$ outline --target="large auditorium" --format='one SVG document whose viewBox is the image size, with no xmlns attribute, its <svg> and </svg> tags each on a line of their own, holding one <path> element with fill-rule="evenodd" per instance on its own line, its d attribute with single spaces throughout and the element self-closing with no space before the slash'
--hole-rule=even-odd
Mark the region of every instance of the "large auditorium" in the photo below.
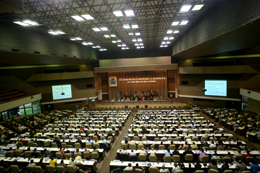
<svg viewBox="0 0 260 173">
<path fill-rule="evenodd" d="M 26 173 L 200 173 L 260 173 L 260 9 L 260 1 L 256 0 L 0 0 L 0 153 L 0 172 L 7 173 L 21 172 Z"/>
</svg>

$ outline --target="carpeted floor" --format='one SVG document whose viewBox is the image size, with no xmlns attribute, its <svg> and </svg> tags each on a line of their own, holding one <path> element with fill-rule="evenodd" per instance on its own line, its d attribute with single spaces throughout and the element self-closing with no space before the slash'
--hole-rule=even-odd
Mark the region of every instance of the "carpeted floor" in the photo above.
<svg viewBox="0 0 260 173">
<path fill-rule="evenodd" d="M 121 141 L 122 141 L 124 137 L 124 133 L 127 133 L 130 126 L 132 122 L 133 116 L 137 112 L 133 112 L 132 110 L 131 116 L 128 119 L 125 125 L 122 130 L 117 137 L 112 146 L 111 150 L 107 153 L 106 154 L 106 158 L 105 156 L 104 160 L 99 163 L 98 164 L 98 168 L 97 173 L 108 173 L 110 172 L 109 165 L 112 160 L 115 160 L 117 152 L 118 149 L 121 148 Z"/>
</svg>

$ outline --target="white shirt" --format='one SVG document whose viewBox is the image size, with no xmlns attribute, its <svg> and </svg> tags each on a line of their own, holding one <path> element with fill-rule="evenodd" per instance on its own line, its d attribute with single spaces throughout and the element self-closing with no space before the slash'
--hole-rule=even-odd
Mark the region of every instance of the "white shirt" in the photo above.
<svg viewBox="0 0 260 173">
<path fill-rule="evenodd" d="M 174 173 L 179 170 L 180 170 L 180 167 L 178 165 L 177 167 L 173 167 L 172 169 L 172 173 Z"/>
<path fill-rule="evenodd" d="M 167 168 L 163 169 L 162 168 L 158 171 L 161 173 L 169 173 L 169 169 L 165 169 Z"/>
</svg>

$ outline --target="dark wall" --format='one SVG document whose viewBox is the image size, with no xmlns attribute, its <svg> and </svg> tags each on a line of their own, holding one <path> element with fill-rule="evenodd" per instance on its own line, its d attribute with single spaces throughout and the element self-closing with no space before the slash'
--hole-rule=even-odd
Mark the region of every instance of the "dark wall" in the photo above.
<svg viewBox="0 0 260 173">
<path fill-rule="evenodd" d="M 185 33 L 183 37 L 178 39 L 176 43 L 174 44 L 173 49 L 173 55 L 184 51 L 190 48 L 195 47 L 200 44 L 207 41 L 216 39 L 215 38 L 235 30 L 238 28 L 251 23 L 252 21 L 257 20 L 260 14 L 260 1 L 231 0 L 226 0 L 220 5 L 214 9 L 212 11 L 209 15 L 204 17 L 200 22 Z M 232 45 L 234 44 L 222 45 L 220 41 L 217 45 L 213 45 L 219 48 L 216 48 L 217 53 L 225 52 L 231 51 L 239 49 L 238 46 Z M 237 39 L 237 41 L 235 36 L 233 42 L 235 44 L 240 42 L 241 40 Z M 258 34 L 258 32 L 254 33 L 249 34 Z M 203 49 L 196 51 L 203 51 Z M 212 52 L 212 53 L 216 53 L 216 52 Z"/>
<path fill-rule="evenodd" d="M 60 56 L 67 55 L 67 57 L 71 57 L 75 56 L 80 58 L 99 59 L 96 51 L 89 47 L 84 46 L 79 43 L 73 42 L 69 40 L 62 39 L 63 36 L 53 36 L 47 33 L 46 34 L 40 33 L 29 27 L 23 27 L 13 24 L 0 23 L 0 50 L 10 51 L 13 49 L 18 49 L 24 53 L 33 53 L 36 51 L 46 55 L 57 54 L 55 55 Z"/>
</svg>

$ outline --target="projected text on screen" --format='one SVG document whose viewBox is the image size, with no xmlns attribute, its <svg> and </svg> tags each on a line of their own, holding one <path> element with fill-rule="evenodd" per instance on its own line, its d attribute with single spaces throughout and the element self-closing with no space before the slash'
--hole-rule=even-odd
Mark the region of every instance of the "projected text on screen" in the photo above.
<svg viewBox="0 0 260 173">
<path fill-rule="evenodd" d="M 56 85 L 52 86 L 52 90 L 53 100 L 63 99 L 72 98 L 72 94 L 71 85 L 69 84 L 65 84 L 67 85 Z"/>
<path fill-rule="evenodd" d="M 214 96 L 227 96 L 227 80 L 205 80 L 205 86 L 206 92 L 205 90 L 205 95 Z"/>
</svg>

